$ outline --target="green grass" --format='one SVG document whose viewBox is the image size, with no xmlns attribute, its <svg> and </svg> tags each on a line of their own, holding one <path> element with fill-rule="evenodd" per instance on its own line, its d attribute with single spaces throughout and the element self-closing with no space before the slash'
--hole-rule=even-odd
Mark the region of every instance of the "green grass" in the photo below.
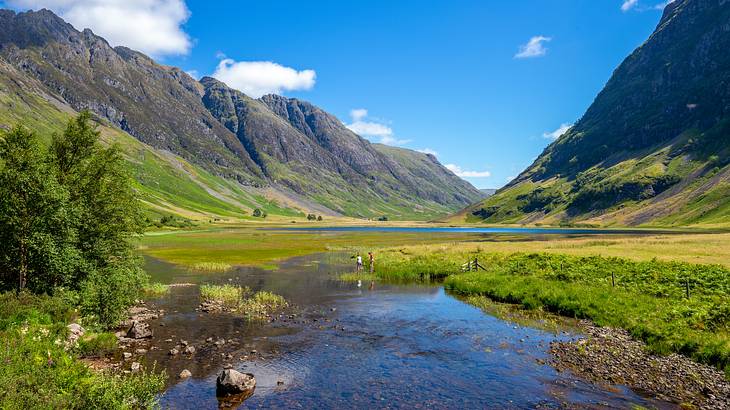
<svg viewBox="0 0 730 410">
<path fill-rule="evenodd" d="M 231 311 L 240 313 L 248 320 L 265 320 L 269 315 L 281 310 L 288 306 L 288 302 L 281 296 L 267 291 L 261 291 L 254 293 L 250 288 L 231 285 L 214 285 L 206 284 L 201 286 L 201 297 L 206 300 L 219 302 L 231 309 Z"/>
<path fill-rule="evenodd" d="M 570 317 L 590 319 L 600 326 L 612 326 L 627 329 L 635 338 L 645 341 L 651 351 L 662 354 L 676 352 L 725 370 L 730 378 L 730 268 L 718 265 L 707 265 L 653 260 L 637 261 L 597 256 L 574 256 L 540 253 L 525 254 L 465 253 L 461 250 L 446 248 L 437 253 L 422 253 L 413 248 L 381 252 L 377 274 L 384 278 L 394 280 L 425 280 L 445 277 L 445 287 L 450 291 L 461 294 L 486 296 L 495 301 L 518 304 L 527 309 L 543 310 Z M 487 271 L 461 273 L 461 264 L 476 256 Z M 689 283 L 690 297 L 686 298 L 686 288 Z"/>
<path fill-rule="evenodd" d="M 250 289 L 232 285 L 219 285 L 203 284 L 200 288 L 201 297 L 205 300 L 220 302 L 228 306 L 238 306 L 244 294 L 250 292 Z"/>
<path fill-rule="evenodd" d="M 368 273 L 361 273 L 353 272 L 351 273 L 345 273 L 338 275 L 338 279 L 345 282 L 356 282 L 361 280 L 364 281 L 372 281 L 380 279 L 377 275 Z"/>
<path fill-rule="evenodd" d="M 76 313 L 72 305 L 61 297 L 24 295 L 17 296 L 13 293 L 0 294 L 0 409 L 83 409 L 96 408 L 121 409 L 154 408 L 157 403 L 157 394 L 162 390 L 166 378 L 165 374 L 144 371 L 131 375 L 123 375 L 93 371 L 77 357 L 79 351 L 89 354 L 103 354 L 117 339 L 109 333 L 96 334 L 92 332 L 80 341 L 78 350 L 66 351 L 64 346 L 67 334 L 66 326 Z"/>
<path fill-rule="evenodd" d="M 205 272 L 225 272 L 231 269 L 232 267 L 230 264 L 218 262 L 199 262 L 191 265 L 191 270 Z"/>
<path fill-rule="evenodd" d="M 243 299 L 239 305 L 239 309 L 248 320 L 264 320 L 270 315 L 287 307 L 288 305 L 287 301 L 281 296 L 265 291 L 259 291 L 252 296 Z"/>
<path fill-rule="evenodd" d="M 202 263 L 220 263 L 235 266 L 239 265 L 270 266 L 281 259 L 334 250 L 343 251 L 352 251 L 356 248 L 366 250 L 381 246 L 411 243 L 429 243 L 447 240 L 463 240 L 470 237 L 463 235 L 403 233 L 385 235 L 379 232 L 347 232 L 335 233 L 325 232 L 275 231 L 241 227 L 218 227 L 205 230 L 169 232 L 164 234 L 149 233 L 142 238 L 140 251 L 156 258 L 172 263 L 190 268 Z"/>
<path fill-rule="evenodd" d="M 151 283 L 143 286 L 143 291 L 146 296 L 153 297 L 158 297 L 163 296 L 169 293 L 170 287 L 167 285 L 160 283 Z"/>
</svg>

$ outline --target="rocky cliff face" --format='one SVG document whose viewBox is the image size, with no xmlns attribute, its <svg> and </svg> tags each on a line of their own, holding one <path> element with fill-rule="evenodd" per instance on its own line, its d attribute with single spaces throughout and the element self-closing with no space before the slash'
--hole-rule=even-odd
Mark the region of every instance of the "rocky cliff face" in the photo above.
<svg viewBox="0 0 730 410">
<path fill-rule="evenodd" d="M 386 212 L 394 206 L 402 210 L 415 210 L 426 215 L 458 208 L 481 197 L 477 190 L 445 169 L 436 161 L 423 169 L 412 169 L 400 163 L 402 156 L 391 155 L 351 132 L 335 117 L 307 102 L 272 95 L 255 100 L 212 78 L 205 78 L 198 82 L 178 68 L 162 66 L 143 54 L 123 47 L 112 48 L 104 39 L 87 30 L 80 32 L 49 11 L 18 13 L 0 9 L 0 59 L 24 75 L 39 81 L 45 89 L 41 91 L 56 97 L 76 110 L 89 109 L 112 124 L 152 147 L 173 152 L 219 175 L 236 180 L 244 185 L 267 186 L 282 186 L 344 214 L 372 217 Z"/>
<path fill-rule="evenodd" d="M 667 6 L 655 32 L 620 65 L 584 115 L 570 130 L 547 148 L 529 168 L 496 195 L 471 209 L 467 216 L 491 221 L 563 223 L 581 221 L 600 224 L 640 224 L 663 223 L 673 224 L 730 221 L 730 208 L 726 193 L 730 179 L 730 31 L 730 0 L 677 0 Z"/>
</svg>

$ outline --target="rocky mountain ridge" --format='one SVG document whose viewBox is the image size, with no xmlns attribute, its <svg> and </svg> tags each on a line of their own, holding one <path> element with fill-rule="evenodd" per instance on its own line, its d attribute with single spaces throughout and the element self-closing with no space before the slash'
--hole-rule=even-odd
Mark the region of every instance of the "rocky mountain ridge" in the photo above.
<svg viewBox="0 0 730 410">
<path fill-rule="evenodd" d="M 424 156 L 417 162 L 425 167 L 405 166 L 398 162 L 403 156 L 400 149 L 382 150 L 349 130 L 335 117 L 308 102 L 272 95 L 255 100 L 210 77 L 197 81 L 178 68 L 160 65 L 143 54 L 124 47 L 113 47 L 90 30 L 79 31 L 48 10 L 20 13 L 0 9 L 0 59 L 13 67 L 16 76 L 31 78 L 43 86 L 42 93 L 52 96 L 75 110 L 89 109 L 102 119 L 155 149 L 172 152 L 216 175 L 237 181 L 244 186 L 282 188 L 280 192 L 292 192 L 342 214 L 363 217 L 383 215 L 426 218 L 465 206 L 481 197 L 479 191 L 424 154 L 410 152 L 407 156 Z"/>
</svg>

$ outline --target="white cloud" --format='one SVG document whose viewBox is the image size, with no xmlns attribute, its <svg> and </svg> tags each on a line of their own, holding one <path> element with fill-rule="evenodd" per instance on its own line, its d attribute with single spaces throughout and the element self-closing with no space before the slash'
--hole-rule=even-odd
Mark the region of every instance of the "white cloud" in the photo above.
<svg viewBox="0 0 730 410">
<path fill-rule="evenodd" d="M 451 171 L 456 175 L 460 177 L 483 178 L 490 177 L 491 173 L 488 171 L 471 171 L 463 170 L 460 166 L 453 164 L 446 164 L 445 167 Z"/>
<path fill-rule="evenodd" d="M 668 0 L 663 2 L 662 2 L 654 6 L 654 9 L 658 10 L 662 10 L 668 5 L 674 2 L 676 0 Z"/>
<path fill-rule="evenodd" d="M 201 79 L 200 78 L 199 72 L 196 70 L 189 70 L 185 72 L 192 77 L 197 80 Z"/>
<path fill-rule="evenodd" d="M 563 123 L 555 130 L 551 132 L 547 132 L 543 133 L 543 137 L 546 138 L 555 140 L 557 139 L 565 133 L 571 128 L 573 124 Z"/>
<path fill-rule="evenodd" d="M 254 98 L 260 97 L 266 94 L 280 94 L 285 91 L 302 90 L 309 90 L 315 85 L 316 74 L 314 70 L 305 70 L 299 71 L 273 62 L 263 61 L 244 61 L 238 62 L 227 58 L 221 60 L 212 76 L 232 87 Z"/>
<path fill-rule="evenodd" d="M 626 12 L 634 8 L 638 5 L 638 0 L 624 0 L 621 6 L 621 10 L 622 12 Z"/>
<path fill-rule="evenodd" d="M 510 182 L 516 178 L 516 176 L 514 175 L 512 176 L 510 176 L 506 177 L 506 181 L 509 182 Z"/>
<path fill-rule="evenodd" d="M 183 30 L 182 26 L 191 15 L 184 0 L 7 0 L 6 5 L 21 10 L 48 8 L 80 30 L 88 28 L 104 38 L 113 46 L 125 46 L 145 53 L 154 57 L 185 54 L 190 51 L 192 44 L 190 38 Z"/>
<path fill-rule="evenodd" d="M 354 109 L 350 111 L 350 116 L 353 122 L 349 124 L 345 124 L 348 129 L 359 135 L 366 137 L 376 137 L 380 143 L 387 145 L 405 145 L 413 140 L 407 139 L 399 139 L 395 138 L 392 128 L 385 124 L 372 120 L 367 120 L 368 112 L 364 107 L 359 109 Z"/>
<path fill-rule="evenodd" d="M 350 111 L 350 115 L 354 122 L 355 121 L 359 121 L 363 119 L 368 116 L 368 111 L 365 109 L 360 108 L 362 109 L 354 109 Z"/>
<path fill-rule="evenodd" d="M 534 36 L 525 44 L 520 46 L 519 51 L 513 58 L 531 58 L 543 56 L 547 53 L 547 49 L 543 44 L 552 40 L 552 38 L 540 35 L 541 36 Z"/>
<path fill-rule="evenodd" d="M 430 154 L 434 156 L 438 156 L 438 152 L 430 148 L 423 148 L 416 151 L 426 154 Z"/>
</svg>

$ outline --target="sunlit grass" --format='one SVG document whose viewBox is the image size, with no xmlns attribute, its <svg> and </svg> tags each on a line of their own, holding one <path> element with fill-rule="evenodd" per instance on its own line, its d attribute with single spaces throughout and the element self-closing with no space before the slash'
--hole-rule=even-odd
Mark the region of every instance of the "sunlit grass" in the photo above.
<svg viewBox="0 0 730 410">
<path fill-rule="evenodd" d="M 207 272 L 225 272 L 231 269 L 233 267 L 229 264 L 220 262 L 199 262 L 192 265 L 190 269 L 194 271 Z"/>
<path fill-rule="evenodd" d="M 143 291 L 146 296 L 155 297 L 163 296 L 169 293 L 170 288 L 169 285 L 158 283 L 151 283 L 143 286 Z"/>
<path fill-rule="evenodd" d="M 368 273 L 358 273 L 354 272 L 352 273 L 345 273 L 338 275 L 338 279 L 345 282 L 356 282 L 360 280 L 365 281 L 374 281 L 380 279 L 376 275 Z"/>
<path fill-rule="evenodd" d="M 205 300 L 218 302 L 228 307 L 233 312 L 237 312 L 243 315 L 247 320 L 264 320 L 270 315 L 287 307 L 288 303 L 282 296 L 266 291 L 259 291 L 255 293 L 248 287 L 242 287 L 228 284 L 222 285 L 211 285 L 207 284 L 201 286 L 201 297 Z"/>
<path fill-rule="evenodd" d="M 266 319 L 269 315 L 287 307 L 288 305 L 287 301 L 281 296 L 265 291 L 259 291 L 252 296 L 247 298 L 244 298 L 239 305 L 239 310 L 248 320 L 261 320 Z"/>
<path fill-rule="evenodd" d="M 220 302 L 228 306 L 238 306 L 244 294 L 250 292 L 250 289 L 227 284 L 223 285 L 215 285 L 205 284 L 200 286 L 200 292 L 201 296 L 204 300 Z"/>
</svg>

